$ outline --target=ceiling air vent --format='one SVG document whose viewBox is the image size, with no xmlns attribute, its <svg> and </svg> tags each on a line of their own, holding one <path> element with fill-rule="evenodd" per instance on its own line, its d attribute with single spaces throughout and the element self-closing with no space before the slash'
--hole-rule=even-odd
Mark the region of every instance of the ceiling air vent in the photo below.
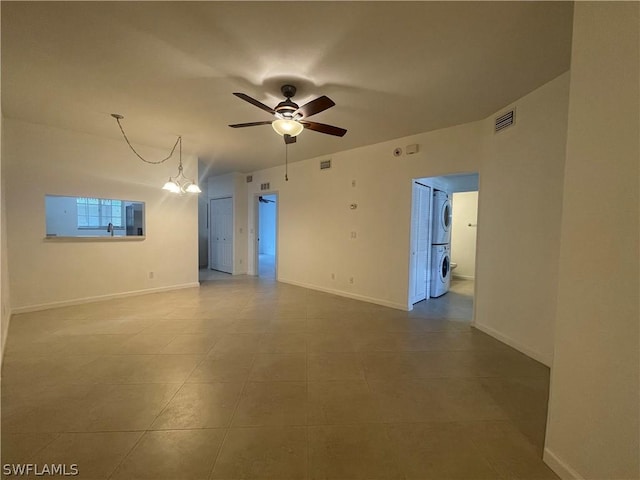
<svg viewBox="0 0 640 480">
<path fill-rule="evenodd" d="M 514 124 L 515 120 L 515 109 L 513 109 L 501 115 L 495 119 L 495 133 L 496 133 Z"/>
<path fill-rule="evenodd" d="M 247 175 L 246 178 L 246 183 L 251 183 L 253 179 L 252 175 Z"/>
<path fill-rule="evenodd" d="M 269 190 L 270 188 L 270 183 L 262 183 L 260 186 L 260 190 L 262 191 Z"/>
<path fill-rule="evenodd" d="M 329 160 L 324 160 L 320 162 L 320 170 L 330 169 L 331 167 L 331 159 L 327 159 Z"/>
</svg>

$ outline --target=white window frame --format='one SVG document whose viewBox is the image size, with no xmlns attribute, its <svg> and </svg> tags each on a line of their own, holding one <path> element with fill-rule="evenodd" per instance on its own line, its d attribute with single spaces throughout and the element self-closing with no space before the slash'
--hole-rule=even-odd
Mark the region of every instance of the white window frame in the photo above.
<svg viewBox="0 0 640 480">
<path fill-rule="evenodd" d="M 110 222 L 115 229 L 125 229 L 124 203 L 122 200 L 110 199 L 103 199 L 88 197 L 76 197 L 76 216 L 78 229 L 106 229 Z M 113 202 L 120 203 L 120 216 L 113 215 Z M 89 215 L 89 205 L 98 205 L 98 215 Z M 98 218 L 98 225 L 90 225 L 90 218 Z M 81 206 L 85 206 L 85 212 L 81 214 Z M 112 208 L 111 213 L 107 213 L 106 208 Z M 84 222 L 80 221 L 84 218 Z"/>
</svg>

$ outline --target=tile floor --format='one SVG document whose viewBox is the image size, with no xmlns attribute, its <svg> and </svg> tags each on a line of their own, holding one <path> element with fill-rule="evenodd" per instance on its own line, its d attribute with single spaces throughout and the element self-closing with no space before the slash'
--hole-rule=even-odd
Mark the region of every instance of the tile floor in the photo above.
<svg viewBox="0 0 640 480">
<path fill-rule="evenodd" d="M 541 460 L 549 379 L 549 369 L 469 326 L 472 303 L 470 282 L 455 282 L 452 291 L 439 299 L 423 302 L 409 313 L 265 280 L 205 272 L 202 287 L 19 315 L 12 319 L 2 374 L 2 463 L 77 464 L 81 479 L 441 479 L 557 479 Z"/>
</svg>

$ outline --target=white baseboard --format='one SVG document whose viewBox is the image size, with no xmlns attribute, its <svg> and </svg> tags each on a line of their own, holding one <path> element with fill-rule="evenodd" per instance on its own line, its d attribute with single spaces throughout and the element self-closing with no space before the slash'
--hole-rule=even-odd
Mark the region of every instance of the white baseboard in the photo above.
<svg viewBox="0 0 640 480">
<path fill-rule="evenodd" d="M 553 361 L 553 359 L 546 356 L 539 352 L 532 349 L 488 326 L 473 322 L 472 326 L 485 333 L 510 346 L 533 359 L 551 368 Z"/>
<path fill-rule="evenodd" d="M 574 469 L 550 450 L 548 447 L 544 447 L 543 460 L 562 480 L 584 480 L 584 478 Z"/>
<path fill-rule="evenodd" d="M 469 280 L 474 280 L 475 278 L 474 276 L 468 275 L 463 275 L 453 274 L 452 272 L 452 278 L 456 279 Z"/>
<path fill-rule="evenodd" d="M 278 281 L 284 283 L 327 293 L 375 304 L 401 310 L 408 311 L 409 309 L 406 304 L 400 304 L 384 300 L 357 294 L 340 290 L 332 289 L 296 281 L 278 278 Z"/>
<path fill-rule="evenodd" d="M 19 307 L 12 309 L 12 314 L 27 313 L 61 307 L 77 305 L 97 302 L 119 298 L 156 293 L 181 289 L 199 287 L 199 281 L 190 283 L 161 287 L 111 294 L 87 297 L 69 300 Z"/>
</svg>

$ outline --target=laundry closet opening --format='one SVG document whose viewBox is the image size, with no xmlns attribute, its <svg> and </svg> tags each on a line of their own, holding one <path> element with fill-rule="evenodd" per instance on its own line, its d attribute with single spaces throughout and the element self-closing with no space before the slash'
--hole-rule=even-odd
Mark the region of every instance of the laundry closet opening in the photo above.
<svg viewBox="0 0 640 480">
<path fill-rule="evenodd" d="M 419 308 L 429 313 L 463 321 L 471 321 L 473 314 L 473 299 L 475 288 L 476 247 L 479 177 L 477 173 L 468 173 L 433 177 L 417 178 L 412 180 L 412 193 L 410 265 L 408 305 L 409 309 Z"/>
</svg>

